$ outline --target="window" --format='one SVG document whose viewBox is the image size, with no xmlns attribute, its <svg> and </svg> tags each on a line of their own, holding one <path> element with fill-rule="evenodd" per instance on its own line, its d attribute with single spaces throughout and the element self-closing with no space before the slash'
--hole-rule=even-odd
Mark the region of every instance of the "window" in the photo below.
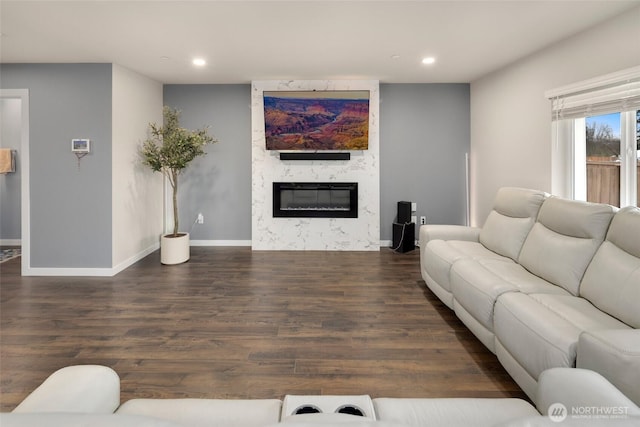
<svg viewBox="0 0 640 427">
<path fill-rule="evenodd" d="M 586 200 L 591 202 L 606 203 L 620 207 L 620 180 L 621 150 L 620 127 L 620 113 L 612 113 L 610 114 L 586 117 L 585 138 L 586 168 L 585 186 L 586 190 Z"/>
<path fill-rule="evenodd" d="M 550 91 L 546 95 L 552 102 L 552 192 L 559 196 L 620 206 L 637 205 L 640 197 L 640 66 L 631 69 Z"/>
<path fill-rule="evenodd" d="M 640 110 L 623 113 L 619 112 L 594 116 L 589 116 L 584 119 L 585 125 L 584 140 L 580 139 L 581 133 L 576 133 L 576 139 L 574 143 L 577 150 L 585 150 L 584 169 L 576 164 L 576 189 L 575 198 L 592 202 L 605 203 L 616 206 L 637 205 L 638 201 L 638 181 L 640 174 L 638 167 L 638 144 L 640 140 L 639 126 Z M 582 155 L 576 155 L 576 162 L 582 161 Z M 627 128 L 632 132 L 621 132 Z M 580 119 L 576 119 L 576 123 L 581 123 Z M 631 197 L 635 193 L 637 197 Z M 630 121 L 630 126 L 626 124 Z"/>
</svg>

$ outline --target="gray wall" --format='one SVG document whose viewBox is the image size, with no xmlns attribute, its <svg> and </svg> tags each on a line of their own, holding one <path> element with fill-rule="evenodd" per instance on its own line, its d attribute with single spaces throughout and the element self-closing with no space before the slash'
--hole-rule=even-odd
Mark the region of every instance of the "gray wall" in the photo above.
<svg viewBox="0 0 640 427">
<path fill-rule="evenodd" d="M 57 267 L 76 268 L 90 268 L 111 267 L 112 250 L 111 167 L 111 136 L 112 70 L 111 64 L 2 64 L 0 68 L 2 89 L 29 89 L 30 114 L 31 268 Z M 91 138 L 91 153 L 82 159 L 80 166 L 70 148 L 72 138 Z"/>
<path fill-rule="evenodd" d="M 418 215 L 426 215 L 429 223 L 463 224 L 465 220 L 465 173 L 464 154 L 469 151 L 470 138 L 469 125 L 469 84 L 382 84 L 380 89 L 381 97 L 380 125 L 381 189 L 381 240 L 392 240 L 392 224 L 396 215 L 397 201 L 408 200 L 418 203 Z M 187 231 L 200 211 L 205 215 L 205 224 L 193 226 L 191 239 L 196 240 L 251 240 L 251 136 L 250 85 L 165 85 L 164 90 L 164 104 L 182 110 L 182 125 L 189 128 L 197 128 L 208 125 L 220 142 L 208 148 L 208 155 L 195 160 L 182 178 L 179 198 L 181 228 Z"/>
<path fill-rule="evenodd" d="M 111 174 L 111 64 L 5 64 L 0 67 L 3 88 L 30 89 L 31 203 L 31 267 L 111 267 L 112 241 Z M 382 84 L 381 89 L 380 131 L 381 135 L 381 240 L 390 240 L 398 200 L 418 202 L 418 215 L 426 215 L 429 223 L 463 224 L 465 218 L 464 155 L 469 149 L 469 84 Z M 208 125 L 220 142 L 207 148 L 208 155 L 197 159 L 182 177 L 180 191 L 181 229 L 191 231 L 193 240 L 251 240 L 251 134 L 250 85 L 164 85 L 164 104 L 182 110 L 182 125 L 191 129 Z M 82 160 L 78 170 L 77 159 L 70 151 L 70 139 L 79 137 L 91 138 L 93 152 Z M 192 226 L 199 211 L 204 214 L 205 224 Z"/>
<path fill-rule="evenodd" d="M 16 172 L 0 175 L 0 240 L 19 240 L 21 237 L 21 178 L 20 174 L 21 130 L 21 115 L 22 101 L 19 99 L 0 99 L 0 148 L 17 149 L 16 162 Z"/>
<path fill-rule="evenodd" d="M 181 177 L 179 192 L 180 227 L 184 232 L 191 228 L 191 240 L 251 240 L 251 134 L 250 85 L 164 85 L 164 104 L 181 111 L 181 126 L 192 129 L 210 126 L 210 131 L 220 142 L 207 147 L 207 155 L 196 159 Z M 193 224 L 198 213 L 202 213 L 205 220 L 204 224 Z"/>
<path fill-rule="evenodd" d="M 465 154 L 470 149 L 470 88 L 468 84 L 382 84 L 380 91 L 381 96 L 380 113 L 381 201 L 381 240 L 392 240 L 392 224 L 396 216 L 398 201 L 417 202 L 417 216 L 427 216 L 427 223 L 438 224 L 464 224 L 466 215 L 465 186 Z"/>
</svg>

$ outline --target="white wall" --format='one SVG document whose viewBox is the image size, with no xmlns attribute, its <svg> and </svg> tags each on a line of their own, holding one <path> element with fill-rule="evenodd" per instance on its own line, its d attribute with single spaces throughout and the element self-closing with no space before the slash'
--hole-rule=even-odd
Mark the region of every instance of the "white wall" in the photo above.
<svg viewBox="0 0 640 427">
<path fill-rule="evenodd" d="M 147 168 L 141 165 L 138 153 L 139 146 L 147 137 L 148 124 L 151 122 L 162 123 L 162 114 L 163 96 L 161 84 L 120 66 L 113 64 L 112 141 L 112 189 L 113 251 L 112 262 L 116 273 L 159 247 L 159 237 L 163 229 L 163 180 L 159 173 L 154 174 Z"/>
<path fill-rule="evenodd" d="M 380 174 L 379 151 L 379 81 L 354 81 L 327 80 L 323 81 L 253 81 L 251 109 L 252 113 L 252 249 L 259 250 L 380 250 Z M 369 123 L 369 150 L 353 151 L 349 161 L 280 161 L 277 151 L 266 151 L 264 125 L 263 92 L 273 90 L 370 90 Z M 272 182 L 358 182 L 358 218 L 272 218 Z"/>
<path fill-rule="evenodd" d="M 640 7 L 549 47 L 471 83 L 471 216 L 473 225 L 482 225 L 491 208 L 496 191 L 503 186 L 519 186 L 551 191 L 551 121 L 550 102 L 543 97 L 546 90 L 627 68 L 640 65 Z"/>
</svg>

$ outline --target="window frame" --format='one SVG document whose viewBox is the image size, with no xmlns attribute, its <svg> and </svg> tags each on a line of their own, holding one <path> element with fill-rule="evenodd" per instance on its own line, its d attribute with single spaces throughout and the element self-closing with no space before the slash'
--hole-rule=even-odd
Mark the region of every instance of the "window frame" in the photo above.
<svg viewBox="0 0 640 427">
<path fill-rule="evenodd" d="M 562 197 L 586 201 L 586 134 L 585 117 L 609 113 L 620 113 L 621 127 L 620 201 L 621 207 L 632 205 L 638 206 L 637 185 L 637 168 L 636 111 L 640 109 L 639 99 L 640 87 L 640 67 L 632 68 L 548 91 L 544 94 L 551 102 L 552 115 L 551 124 L 552 154 L 551 163 L 552 172 L 551 179 L 551 193 Z"/>
</svg>

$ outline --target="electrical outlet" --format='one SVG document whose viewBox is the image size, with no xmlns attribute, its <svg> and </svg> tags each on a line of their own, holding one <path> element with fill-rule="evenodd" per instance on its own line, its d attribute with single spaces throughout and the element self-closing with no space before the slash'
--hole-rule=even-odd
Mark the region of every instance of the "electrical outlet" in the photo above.
<svg viewBox="0 0 640 427">
<path fill-rule="evenodd" d="M 426 216 L 421 216 L 420 219 L 420 225 L 426 225 Z"/>
<path fill-rule="evenodd" d="M 412 215 L 411 218 L 411 223 L 414 223 L 415 224 L 417 220 L 417 217 L 414 215 Z"/>
<path fill-rule="evenodd" d="M 204 224 L 204 217 L 202 213 L 199 213 L 197 217 L 197 223 L 200 224 Z"/>
</svg>

